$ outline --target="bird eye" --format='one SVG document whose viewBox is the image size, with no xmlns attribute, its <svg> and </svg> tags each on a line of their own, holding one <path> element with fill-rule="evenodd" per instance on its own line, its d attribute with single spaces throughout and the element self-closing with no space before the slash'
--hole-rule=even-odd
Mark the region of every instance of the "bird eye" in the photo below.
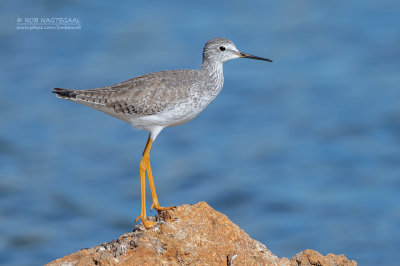
<svg viewBox="0 0 400 266">
<path fill-rule="evenodd" d="M 220 46 L 219 49 L 221 51 L 225 51 L 227 49 L 223 46 Z"/>
</svg>

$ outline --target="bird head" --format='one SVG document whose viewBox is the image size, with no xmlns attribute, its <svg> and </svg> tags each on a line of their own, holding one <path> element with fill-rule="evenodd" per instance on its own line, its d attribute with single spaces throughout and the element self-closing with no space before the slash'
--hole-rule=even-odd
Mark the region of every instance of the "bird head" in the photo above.
<svg viewBox="0 0 400 266">
<path fill-rule="evenodd" d="M 230 40 L 222 38 L 216 38 L 207 42 L 204 47 L 203 54 L 203 61 L 216 62 L 223 63 L 230 60 L 240 58 L 246 58 L 267 61 L 272 63 L 272 60 L 256 56 L 239 51 L 236 47 L 234 43 Z"/>
</svg>

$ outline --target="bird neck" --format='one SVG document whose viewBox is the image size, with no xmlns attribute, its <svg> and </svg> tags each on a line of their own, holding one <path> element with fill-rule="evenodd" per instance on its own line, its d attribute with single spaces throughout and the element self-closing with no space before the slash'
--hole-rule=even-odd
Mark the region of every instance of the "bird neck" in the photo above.
<svg viewBox="0 0 400 266">
<path fill-rule="evenodd" d="M 217 72 L 221 72 L 222 74 L 223 68 L 223 63 L 221 62 L 210 60 L 204 59 L 202 63 L 201 70 L 210 74 L 211 75 Z"/>
<path fill-rule="evenodd" d="M 217 94 L 222 88 L 224 80 L 223 73 L 223 63 L 216 61 L 203 60 L 202 65 L 201 71 L 203 71 L 206 75 L 210 77 L 210 78 L 213 82 L 212 83 L 217 85 L 212 88 L 213 91 L 214 89 Z"/>
</svg>

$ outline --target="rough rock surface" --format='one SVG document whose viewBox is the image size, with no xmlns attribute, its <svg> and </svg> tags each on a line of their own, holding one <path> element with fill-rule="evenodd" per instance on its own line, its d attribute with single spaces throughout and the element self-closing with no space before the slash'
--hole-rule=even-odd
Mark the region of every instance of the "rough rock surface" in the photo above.
<svg viewBox="0 0 400 266">
<path fill-rule="evenodd" d="M 120 236 L 118 240 L 102 244 L 89 249 L 83 249 L 75 253 L 56 260 L 46 265 L 56 266 L 61 265 L 176 265 L 331 265 L 356 265 L 356 261 L 350 261 L 343 255 L 336 255 L 330 254 L 323 256 L 314 250 L 307 250 L 300 253 L 291 259 L 277 257 L 262 244 L 252 239 L 242 230 L 224 215 L 214 210 L 206 202 L 201 202 L 194 205 L 183 205 L 151 218 L 155 221 L 159 221 L 158 226 L 147 231 L 141 224 L 136 226 L 134 231 Z"/>
</svg>

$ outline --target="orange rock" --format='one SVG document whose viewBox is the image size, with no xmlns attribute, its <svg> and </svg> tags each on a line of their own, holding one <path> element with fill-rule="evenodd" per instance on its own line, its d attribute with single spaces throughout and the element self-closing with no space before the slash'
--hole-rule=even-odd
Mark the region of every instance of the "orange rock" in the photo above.
<svg viewBox="0 0 400 266">
<path fill-rule="evenodd" d="M 319 253 L 318 252 L 313 250 L 308 249 L 306 250 L 301 252 L 291 259 L 290 260 L 292 265 L 327 265 L 350 266 L 355 266 L 358 264 L 354 261 L 349 261 L 343 254 L 341 255 L 327 254 L 329 255 L 324 256 Z"/>
<path fill-rule="evenodd" d="M 344 255 L 337 256 L 332 254 L 324 256 L 315 251 L 307 250 L 300 253 L 290 260 L 286 258 L 278 258 L 261 243 L 252 239 L 242 230 L 224 215 L 214 210 L 205 201 L 192 205 L 186 204 L 165 212 L 158 216 L 149 218 L 155 221 L 159 221 L 158 226 L 147 231 L 141 224 L 136 226 L 133 232 L 124 234 L 116 241 L 105 243 L 90 249 L 84 249 L 47 264 L 52 266 L 61 265 L 151 265 L 356 265 L 356 262 L 347 260 Z"/>
</svg>

